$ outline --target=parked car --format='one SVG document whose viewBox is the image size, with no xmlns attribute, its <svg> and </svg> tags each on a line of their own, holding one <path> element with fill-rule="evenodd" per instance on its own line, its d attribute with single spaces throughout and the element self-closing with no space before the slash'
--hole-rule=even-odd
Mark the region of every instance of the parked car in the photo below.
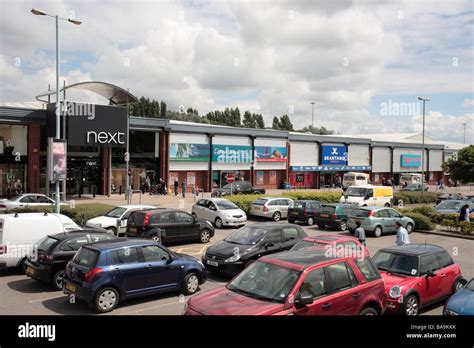
<svg viewBox="0 0 474 348">
<path fill-rule="evenodd" d="M 74 230 L 78 230 L 82 229 L 69 218 L 61 214 L 49 213 L 15 213 L 11 214 L 4 214 L 0 215 L 0 268 L 17 267 L 20 271 L 24 271 L 24 267 L 27 256 L 31 253 L 35 244 L 42 238 L 50 234 L 62 233 Z"/>
<path fill-rule="evenodd" d="M 186 295 L 194 294 L 206 280 L 205 268 L 200 261 L 190 256 L 172 252 L 160 244 L 152 241 L 140 239 L 129 240 L 122 238 L 104 241 L 82 246 L 73 259 L 67 264 L 65 272 L 63 292 L 68 295 L 73 294 L 76 299 L 86 301 L 98 312 L 109 312 L 116 308 L 120 301 L 152 294 L 173 291 L 180 291 Z"/>
<path fill-rule="evenodd" d="M 391 206 L 393 201 L 393 188 L 390 186 L 382 186 L 367 185 L 363 186 L 351 186 L 345 191 L 343 195 L 340 199 L 340 203 L 346 203 L 355 204 L 359 206 Z"/>
<path fill-rule="evenodd" d="M 455 293 L 449 299 L 446 303 L 443 309 L 443 315 L 474 315 L 474 278 L 471 278 L 469 282 L 468 282 Z"/>
<path fill-rule="evenodd" d="M 367 232 L 371 233 L 376 237 L 380 237 L 384 234 L 392 233 L 396 233 L 396 223 L 398 220 L 410 235 L 416 226 L 414 220 L 409 217 L 403 215 L 391 208 L 381 207 L 361 207 L 352 211 L 347 223 L 348 228 L 351 233 L 357 228 L 356 221 L 361 221 L 361 227 Z"/>
<path fill-rule="evenodd" d="M 311 227 L 314 224 L 315 220 L 314 220 L 316 213 L 321 206 L 321 202 L 314 200 L 298 200 L 288 207 L 288 222 L 293 223 L 296 221 L 302 221 Z"/>
<path fill-rule="evenodd" d="M 472 200 L 468 196 L 458 193 L 457 194 L 452 192 L 450 193 L 445 193 L 438 196 L 437 195 L 436 202 L 437 205 L 443 201 L 448 200 Z"/>
<path fill-rule="evenodd" d="M 368 251 L 358 240 L 358 239 L 350 236 L 336 235 L 331 235 L 320 235 L 312 237 L 307 237 L 301 240 L 294 245 L 290 250 L 293 251 L 310 248 L 317 247 L 334 247 L 338 250 L 343 250 L 341 251 L 347 252 L 363 254 L 365 256 L 370 256 Z"/>
<path fill-rule="evenodd" d="M 328 256 L 323 248 L 285 252 L 264 256 L 245 269 L 225 286 L 190 298 L 184 311 L 184 315 L 379 315 L 384 313 L 386 306 L 386 296 L 383 280 L 369 258 Z"/>
<path fill-rule="evenodd" d="M 85 227 L 97 227 L 106 229 L 110 233 L 118 236 L 126 232 L 127 220 L 129 216 L 133 211 L 154 209 L 157 207 L 150 205 L 123 205 L 114 208 L 102 216 L 100 216 L 90 219 L 86 222 Z"/>
<path fill-rule="evenodd" d="M 32 207 L 52 206 L 56 203 L 54 200 L 43 194 L 35 193 L 26 193 L 13 197 L 9 199 L 0 199 L 0 210 L 11 210 Z"/>
<path fill-rule="evenodd" d="M 320 208 L 316 212 L 314 218 L 317 225 L 321 228 L 329 227 L 330 228 L 335 228 L 343 231 L 347 230 L 347 223 L 348 217 L 353 210 L 357 208 L 357 206 L 350 204 L 344 204 L 328 203 L 326 204 L 322 204 Z"/>
<path fill-rule="evenodd" d="M 457 214 L 459 213 L 461 208 L 466 204 L 468 204 L 470 209 L 470 213 L 469 215 L 471 219 L 474 218 L 474 203 L 473 201 L 463 200 L 444 200 L 435 207 L 437 213 L 444 214 Z"/>
<path fill-rule="evenodd" d="M 68 261 L 72 259 L 81 246 L 103 240 L 108 240 L 117 238 L 102 229 L 91 229 L 89 230 L 81 230 L 70 232 L 48 235 L 42 238 L 37 244 L 36 252 L 28 258 L 25 264 L 26 268 L 24 273 L 29 277 L 50 285 L 57 290 L 62 290 L 64 270 Z"/>
<path fill-rule="evenodd" d="M 240 227 L 245 225 L 247 221 L 247 217 L 244 211 L 232 202 L 222 198 L 212 198 L 208 199 L 201 199 L 192 206 L 192 215 L 200 219 L 208 221 L 214 224 L 216 228 L 221 228 L 225 226 L 236 226 Z"/>
<path fill-rule="evenodd" d="M 289 206 L 295 202 L 292 199 L 281 197 L 276 198 L 272 197 L 261 197 L 251 203 L 250 208 L 250 214 L 256 216 L 264 217 L 273 219 L 275 221 L 279 221 L 283 218 L 287 218 Z"/>
<path fill-rule="evenodd" d="M 261 188 L 253 187 L 250 182 L 242 181 L 238 181 L 227 184 L 221 188 L 215 189 L 211 194 L 212 197 L 217 197 L 229 195 L 234 194 L 265 194 L 265 189 Z"/>
<path fill-rule="evenodd" d="M 299 226 L 292 224 L 286 224 L 271 222 L 248 225 L 233 232 L 223 240 L 214 244 L 208 248 L 202 258 L 204 264 L 208 270 L 234 275 L 253 262 L 261 256 L 291 249 L 298 241 L 307 236 L 304 230 Z"/>
<path fill-rule="evenodd" d="M 401 246 L 397 246 L 381 249 L 373 256 L 373 262 L 381 273 L 385 283 L 385 287 L 388 298 L 387 311 L 407 315 L 417 315 L 421 308 L 438 301 L 452 294 L 462 286 L 462 279 L 461 270 L 444 248 L 435 245 L 411 243 Z"/>
<path fill-rule="evenodd" d="M 421 183 L 412 183 L 414 184 L 409 184 L 405 187 L 403 187 L 399 190 L 402 191 L 410 191 L 408 192 L 422 191 L 422 187 Z M 424 191 L 428 191 L 429 188 L 428 185 L 424 184 L 423 183 Z"/>
<path fill-rule="evenodd" d="M 136 237 L 150 239 L 156 242 L 165 244 L 170 243 L 198 240 L 203 243 L 208 243 L 214 235 L 214 228 L 210 222 L 198 219 L 190 214 L 181 210 L 166 208 L 160 208 L 151 210 L 135 211 L 131 213 L 127 221 L 127 226 L 126 235 L 129 237 Z"/>
</svg>

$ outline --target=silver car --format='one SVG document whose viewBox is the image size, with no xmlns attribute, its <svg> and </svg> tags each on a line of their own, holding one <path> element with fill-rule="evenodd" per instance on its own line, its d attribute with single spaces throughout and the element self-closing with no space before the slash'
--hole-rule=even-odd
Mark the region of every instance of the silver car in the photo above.
<svg viewBox="0 0 474 348">
<path fill-rule="evenodd" d="M 32 193 L 23 194 L 9 199 L 4 199 L 0 200 L 0 210 L 8 210 L 25 208 L 30 207 L 52 206 L 56 203 L 54 200 L 43 194 Z"/>
<path fill-rule="evenodd" d="M 210 198 L 206 199 L 200 199 L 192 208 L 192 215 L 200 219 L 206 220 L 214 224 L 216 228 L 221 228 L 227 226 L 233 226 L 240 227 L 245 225 L 247 221 L 247 217 L 244 211 L 228 200 L 223 198 Z"/>
<path fill-rule="evenodd" d="M 283 218 L 287 218 L 288 214 L 288 210 L 289 206 L 293 204 L 293 200 L 288 198 L 282 197 L 275 198 L 273 197 L 263 197 L 258 199 L 251 203 L 250 210 L 250 214 L 257 216 L 270 218 L 275 221 L 279 221 Z"/>
</svg>

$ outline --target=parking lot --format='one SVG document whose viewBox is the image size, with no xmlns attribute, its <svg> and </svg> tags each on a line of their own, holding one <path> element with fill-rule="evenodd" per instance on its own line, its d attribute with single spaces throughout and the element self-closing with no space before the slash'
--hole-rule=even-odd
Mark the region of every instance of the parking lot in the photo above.
<svg viewBox="0 0 474 348">
<path fill-rule="evenodd" d="M 25 276 L 17 274 L 14 270 L 1 270 L 0 275 L 0 314 L 17 315 L 46 315 L 65 314 L 69 315 L 90 314 L 91 312 L 86 304 L 79 302 L 73 304 L 69 303 L 68 299 L 62 292 L 52 290 L 47 286 Z M 109 315 L 178 315 L 182 313 L 186 298 L 178 293 L 153 295 L 123 302 Z M 468 279 L 474 276 L 474 264 L 471 259 L 474 252 L 474 241 L 457 238 L 413 232 L 411 236 L 412 243 L 423 243 L 436 244 L 445 247 L 453 258 L 461 267 L 464 277 Z M 223 239 L 234 230 L 230 228 L 216 230 L 214 237 L 209 244 L 186 244 L 170 246 L 171 250 L 200 258 L 208 246 Z M 381 248 L 395 244 L 395 235 L 389 235 L 379 238 L 368 237 L 367 246 L 372 255 Z M 229 280 L 213 273 L 208 273 L 208 279 L 197 294 L 222 286 Z M 443 301 L 422 310 L 421 315 L 441 315 Z M 321 230 L 316 227 L 303 226 L 309 236 L 321 234 L 342 233 L 338 231 Z M 255 223 L 255 220 L 248 223 Z"/>
</svg>

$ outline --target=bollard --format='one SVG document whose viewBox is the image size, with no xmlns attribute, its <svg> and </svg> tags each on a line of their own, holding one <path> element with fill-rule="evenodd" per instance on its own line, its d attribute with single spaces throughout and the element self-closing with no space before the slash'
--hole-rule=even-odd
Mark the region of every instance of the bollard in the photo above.
<svg viewBox="0 0 474 348">
<path fill-rule="evenodd" d="M 96 196 L 96 187 L 94 184 L 93 189 L 93 198 L 97 197 Z"/>
<path fill-rule="evenodd" d="M 120 184 L 119 189 L 119 195 L 123 194 L 122 193 L 122 187 Z"/>
</svg>

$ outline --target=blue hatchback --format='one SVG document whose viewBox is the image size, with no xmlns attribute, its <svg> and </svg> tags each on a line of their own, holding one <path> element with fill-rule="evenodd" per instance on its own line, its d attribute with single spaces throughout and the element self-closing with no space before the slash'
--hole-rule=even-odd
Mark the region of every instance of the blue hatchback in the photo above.
<svg viewBox="0 0 474 348">
<path fill-rule="evenodd" d="M 443 315 L 474 315 L 474 278 L 471 279 L 465 286 L 461 288 L 453 295 L 450 298 L 445 305 L 443 311 Z"/>
<path fill-rule="evenodd" d="M 205 282 L 206 278 L 205 268 L 201 262 L 193 257 L 172 252 L 160 244 L 149 240 L 135 239 L 131 240 L 121 239 L 104 241 L 82 246 L 72 260 L 67 264 L 64 277 L 63 290 L 65 294 L 74 295 L 76 299 L 83 300 L 90 304 L 92 308 L 102 313 L 112 311 L 121 300 L 169 291 L 181 291 L 186 295 L 193 294 L 199 289 L 199 285 Z"/>
</svg>

